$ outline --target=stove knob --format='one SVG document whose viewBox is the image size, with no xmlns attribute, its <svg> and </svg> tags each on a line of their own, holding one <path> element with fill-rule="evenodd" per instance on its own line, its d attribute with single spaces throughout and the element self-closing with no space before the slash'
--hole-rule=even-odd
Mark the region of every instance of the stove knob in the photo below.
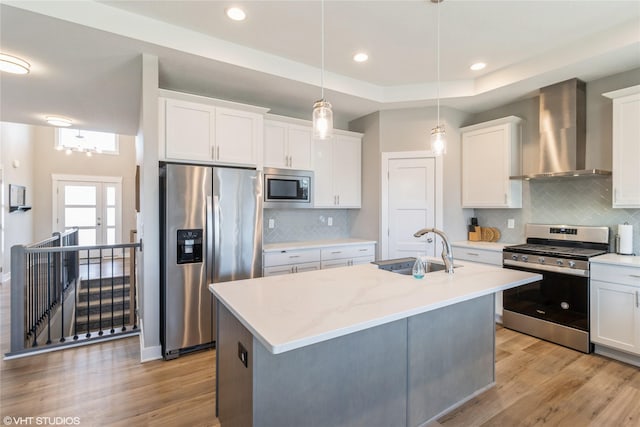
<svg viewBox="0 0 640 427">
<path fill-rule="evenodd" d="M 563 260 L 559 260 L 561 259 L 557 260 L 556 259 L 556 264 L 559 266 L 563 266 L 564 263 Z"/>
<path fill-rule="evenodd" d="M 512 257 L 512 259 L 517 261 L 518 257 L 518 255 L 514 254 L 510 257 Z"/>
<path fill-rule="evenodd" d="M 528 261 L 528 257 L 527 255 L 523 255 L 522 254 L 521 259 L 523 262 L 527 262 Z"/>
<path fill-rule="evenodd" d="M 544 257 L 540 257 L 539 256 L 538 261 L 540 264 L 544 264 L 545 263 L 545 259 Z"/>
<path fill-rule="evenodd" d="M 569 263 L 568 264 L 570 268 L 575 268 L 575 264 L 576 265 L 574 261 L 569 261 Z"/>
</svg>

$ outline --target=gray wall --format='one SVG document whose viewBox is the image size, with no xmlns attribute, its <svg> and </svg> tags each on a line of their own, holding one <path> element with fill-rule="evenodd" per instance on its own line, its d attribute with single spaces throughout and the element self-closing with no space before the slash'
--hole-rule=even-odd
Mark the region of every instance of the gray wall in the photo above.
<svg viewBox="0 0 640 427">
<path fill-rule="evenodd" d="M 36 143 L 36 135 L 32 126 L 4 122 L 0 122 L 0 161 L 2 165 L 3 179 L 1 188 L 2 196 L 2 205 L 0 209 L 2 228 L 2 235 L 4 241 L 2 245 L 2 271 L 5 279 L 9 279 L 10 267 L 10 254 L 12 245 L 25 245 L 33 242 L 34 212 L 43 207 L 38 198 L 34 196 L 33 163 L 33 154 Z M 26 204 L 32 206 L 32 210 L 24 212 L 20 211 L 9 213 L 9 184 L 21 185 L 26 187 Z"/>
<path fill-rule="evenodd" d="M 34 178 L 34 195 L 38 203 L 38 209 L 33 209 L 34 221 L 34 242 L 50 237 L 53 231 L 52 221 L 53 215 L 52 184 L 52 174 L 88 176 L 99 176 L 122 177 L 122 224 L 121 243 L 129 242 L 129 231 L 135 228 L 135 148 L 133 136 L 119 136 L 119 155 L 113 155 L 103 154 L 90 157 L 76 153 L 67 156 L 64 151 L 54 150 L 56 128 L 51 127 L 37 126 L 35 130 L 37 148 L 33 154 Z"/>
<path fill-rule="evenodd" d="M 562 180 L 525 182 L 523 186 L 523 209 L 474 209 L 481 225 L 497 227 L 502 231 L 501 241 L 512 243 L 524 241 L 524 223 L 560 223 L 576 225 L 601 225 L 611 227 L 612 235 L 617 231 L 617 225 L 626 222 L 634 225 L 634 252 L 640 255 L 640 209 L 611 209 L 611 195 L 612 183 L 610 178 L 584 178 Z M 630 71 L 596 80 L 587 84 L 587 149 L 586 168 L 597 168 L 611 170 L 612 100 L 602 96 L 602 93 L 640 84 L 640 69 L 635 69 Z M 509 115 L 515 115 L 526 119 L 523 135 L 524 167 L 525 173 L 534 170 L 537 158 L 538 122 L 538 97 L 523 100 L 472 116 L 464 125 L 473 124 Z M 511 230 L 506 228 L 508 218 L 516 219 L 516 227 Z"/>
<path fill-rule="evenodd" d="M 381 155 L 380 112 L 375 112 L 354 121 L 349 124 L 351 130 L 363 133 L 362 150 L 362 202 L 361 209 L 349 210 L 350 235 L 380 242 L 381 202 Z M 381 249 L 379 243 L 376 248 L 378 259 Z"/>
</svg>

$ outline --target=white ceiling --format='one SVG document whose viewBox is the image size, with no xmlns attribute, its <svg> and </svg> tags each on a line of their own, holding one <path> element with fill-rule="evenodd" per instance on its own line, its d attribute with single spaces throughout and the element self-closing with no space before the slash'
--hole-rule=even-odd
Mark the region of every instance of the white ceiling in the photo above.
<svg viewBox="0 0 640 427">
<path fill-rule="evenodd" d="M 312 103 L 320 97 L 321 57 L 320 2 L 308 0 L 288 1 L 46 1 L 3 1 L 0 7 L 0 51 L 22 57 L 33 65 L 27 76 L 0 75 L 0 120 L 41 125 L 46 114 L 61 114 L 72 118 L 77 128 L 136 134 L 138 123 L 141 67 L 140 54 L 146 53 L 158 56 L 161 87 L 263 106 L 278 114 L 309 118 Z M 535 94 L 537 88 L 573 77 L 588 81 L 640 67 L 640 1 L 587 0 L 577 1 L 480 1 L 446 0 L 438 6 L 427 0 L 397 1 L 357 1 L 325 0 L 325 97 L 333 104 L 338 125 L 378 110 L 433 105 L 438 94 L 436 51 L 436 16 L 440 7 L 440 104 L 473 113 Z M 232 22 L 223 13 L 229 5 L 241 5 L 249 15 L 244 22 Z M 350 59 L 357 50 L 365 50 L 371 59 L 360 65 Z M 479 60 L 488 63 L 487 69 L 473 73 L 468 66 Z"/>
</svg>

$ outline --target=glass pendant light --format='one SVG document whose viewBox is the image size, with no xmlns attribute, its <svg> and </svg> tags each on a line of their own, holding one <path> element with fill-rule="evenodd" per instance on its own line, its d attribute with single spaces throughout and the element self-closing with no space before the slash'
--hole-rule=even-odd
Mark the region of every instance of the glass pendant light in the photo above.
<svg viewBox="0 0 640 427">
<path fill-rule="evenodd" d="M 321 54 L 322 58 L 321 71 L 321 99 L 316 101 L 313 106 L 312 120 L 313 136 L 318 139 L 327 139 L 331 137 L 333 133 L 333 116 L 332 107 L 330 103 L 324 99 L 324 0 L 322 0 L 321 5 Z"/>
<path fill-rule="evenodd" d="M 436 127 L 431 130 L 431 150 L 434 156 L 438 156 L 446 154 L 446 137 L 444 125 L 440 123 L 440 3 L 444 0 L 431 0 L 432 3 L 437 3 L 437 24 L 436 28 L 437 34 L 436 58 L 437 68 L 437 122 Z"/>
</svg>

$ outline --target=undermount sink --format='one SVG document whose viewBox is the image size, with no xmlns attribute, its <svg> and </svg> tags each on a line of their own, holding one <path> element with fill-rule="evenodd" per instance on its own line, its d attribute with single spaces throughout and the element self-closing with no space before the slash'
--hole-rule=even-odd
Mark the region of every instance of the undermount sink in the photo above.
<svg viewBox="0 0 640 427">
<path fill-rule="evenodd" d="M 415 258 L 411 257 L 405 258 L 376 261 L 372 263 L 378 265 L 378 268 L 383 269 L 398 274 L 411 276 L 413 273 L 413 266 L 415 262 Z M 425 273 L 441 271 L 445 270 L 445 266 L 443 263 L 435 262 L 430 260 L 426 262 Z M 460 266 L 454 265 L 454 269 Z"/>
</svg>

